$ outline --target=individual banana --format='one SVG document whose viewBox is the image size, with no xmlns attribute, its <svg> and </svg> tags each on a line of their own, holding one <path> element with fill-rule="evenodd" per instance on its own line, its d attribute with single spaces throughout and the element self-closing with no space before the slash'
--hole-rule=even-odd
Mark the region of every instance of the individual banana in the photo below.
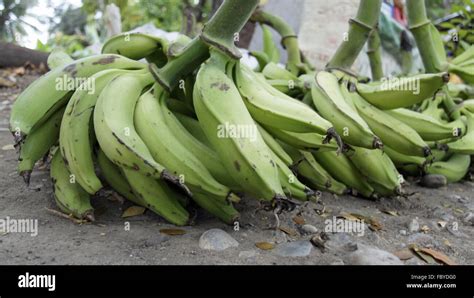
<svg viewBox="0 0 474 298">
<path fill-rule="evenodd" d="M 263 43 L 263 51 L 267 56 L 271 62 L 275 63 L 279 62 L 280 58 L 280 52 L 277 46 L 274 41 L 272 33 L 270 27 L 267 25 L 262 24 L 261 27 L 262 31 Z"/>
<path fill-rule="evenodd" d="M 145 87 L 152 84 L 153 78 L 150 73 L 145 74 L 129 74 L 121 75 L 113 80 L 104 88 L 97 101 L 93 116 L 96 137 L 101 148 L 109 159 L 116 164 L 122 167 L 132 169 L 146 175 L 150 175 L 157 178 L 162 178 L 185 188 L 183 184 L 179 182 L 179 178 L 174 176 L 161 165 L 154 160 L 149 150 L 143 141 L 136 132 L 134 124 L 134 111 L 139 97 Z"/>
<path fill-rule="evenodd" d="M 381 150 L 371 150 L 359 147 L 353 147 L 353 151 L 348 152 L 347 155 L 352 163 L 356 166 L 360 173 L 366 177 L 371 185 L 376 189 L 379 194 L 390 196 L 391 195 L 398 195 L 402 193 L 401 184 L 401 177 L 391 159 Z"/>
<path fill-rule="evenodd" d="M 59 134 L 60 124 L 65 108 L 62 108 L 56 112 L 40 126 L 31 132 L 29 136 L 20 144 L 20 148 L 18 168 L 19 175 L 22 176 L 26 184 L 29 184 L 30 176 L 36 162 L 49 152 L 50 148 L 57 143 Z"/>
<path fill-rule="evenodd" d="M 374 190 L 372 186 L 368 183 L 366 179 L 345 155 L 330 151 L 325 152 L 314 152 L 313 155 L 318 163 L 333 177 L 347 186 L 354 190 L 356 194 L 358 193 L 365 197 L 370 198 L 374 195 Z"/>
<path fill-rule="evenodd" d="M 332 151 L 337 151 L 339 147 L 334 140 L 328 142 L 326 136 L 321 135 L 317 133 L 298 133 L 282 130 L 268 126 L 265 126 L 265 129 L 269 132 L 276 138 L 293 146 L 299 149 L 306 150 Z"/>
<path fill-rule="evenodd" d="M 102 48 L 102 54 L 118 54 L 134 60 L 138 60 L 152 56 L 155 63 L 160 67 L 168 60 L 165 54 L 169 46 L 169 41 L 163 38 L 143 33 L 135 32 L 127 32 L 118 34 L 106 40 Z"/>
<path fill-rule="evenodd" d="M 412 128 L 421 136 L 423 140 L 430 141 L 434 141 L 454 137 L 462 136 L 466 125 L 460 120 L 447 124 L 441 122 L 431 116 L 403 108 L 398 109 L 390 110 L 385 111 L 386 113 L 408 125 Z"/>
<path fill-rule="evenodd" d="M 176 112 L 173 111 L 172 116 L 174 116 L 188 132 L 198 140 L 204 144 L 209 147 L 212 146 L 208 139 L 207 138 L 198 120 L 187 115 L 186 115 Z"/>
<path fill-rule="evenodd" d="M 195 188 L 202 189 L 203 192 L 212 194 L 223 202 L 230 200 L 238 199 L 230 190 L 229 188 L 216 181 L 207 169 L 194 154 L 179 141 L 165 121 L 163 113 L 165 112 L 167 94 L 159 85 L 155 84 L 154 88 L 140 96 L 135 111 L 135 126 L 138 134 L 147 146 L 154 160 L 165 166 L 169 170 L 176 176 L 181 178 L 187 186 L 191 185 Z"/>
<path fill-rule="evenodd" d="M 457 182 L 461 180 L 465 177 L 469 170 L 471 159 L 470 155 L 458 154 L 455 153 L 445 161 L 435 162 L 428 167 L 426 171 L 427 174 L 437 174 L 445 176 L 447 179 L 448 183 L 453 183 Z"/>
<path fill-rule="evenodd" d="M 179 226 L 183 226 L 189 224 L 189 214 L 185 208 L 181 205 L 180 201 L 177 197 L 183 195 L 171 189 L 164 181 L 154 179 L 153 177 L 144 175 L 140 172 L 126 167 L 121 167 L 122 171 L 125 177 L 132 188 L 135 195 L 145 202 L 147 208 L 156 213 L 171 223 Z"/>
<path fill-rule="evenodd" d="M 94 210 L 90 203 L 90 197 L 88 193 L 79 186 L 75 181 L 68 170 L 62 158 L 60 151 L 56 150 L 51 161 L 50 173 L 54 191 L 55 200 L 59 208 L 65 213 L 70 214 L 79 219 L 83 219 L 91 221 L 94 221 Z"/>
<path fill-rule="evenodd" d="M 383 150 L 388 156 L 390 158 L 397 168 L 403 168 L 408 165 L 415 165 L 418 169 L 418 173 L 420 173 L 420 171 L 425 169 L 429 161 L 426 159 L 422 157 L 418 156 L 411 156 L 400 153 L 397 151 L 393 149 L 388 146 L 384 146 Z M 432 152 L 434 151 L 436 150 L 432 150 Z"/>
<path fill-rule="evenodd" d="M 240 216 L 239 212 L 235 208 L 231 203 L 225 203 L 219 200 L 219 199 L 208 193 L 201 193 L 199 189 L 194 189 L 191 185 L 190 188 L 193 194 L 193 201 L 197 203 L 198 205 L 209 213 L 218 218 L 224 222 L 228 224 L 233 224 L 239 220 Z"/>
<path fill-rule="evenodd" d="M 318 112 L 333 124 L 337 132 L 343 141 L 352 145 L 372 149 L 377 148 L 381 148 L 383 145 L 379 138 L 373 133 L 367 124 L 351 106 L 345 100 L 336 76 L 329 72 L 323 71 L 316 74 L 316 79 L 311 91 L 313 102 Z"/>
<path fill-rule="evenodd" d="M 60 47 L 55 47 L 49 55 L 47 60 L 47 64 L 50 70 L 51 69 L 55 69 L 74 62 L 74 59 L 73 59 L 66 53 L 64 49 Z"/>
<path fill-rule="evenodd" d="M 467 121 L 467 133 L 461 138 L 456 141 L 445 144 L 449 147 L 448 148 L 449 152 L 452 152 L 461 154 L 474 155 L 474 114 L 467 112 L 465 114 Z"/>
<path fill-rule="evenodd" d="M 402 122 L 367 102 L 359 95 L 353 91 L 351 98 L 361 116 L 367 123 L 371 129 L 382 141 L 386 145 L 399 152 L 404 154 L 425 157 L 430 155 L 430 148 L 415 130 Z"/>
<path fill-rule="evenodd" d="M 95 172 L 93 160 L 93 145 L 90 140 L 91 122 L 92 114 L 96 103 L 99 96 L 108 83 L 121 74 L 126 74 L 128 70 L 113 69 L 98 72 L 89 78 L 95 82 L 93 89 L 83 88 L 76 90 L 69 101 L 61 123 L 60 138 L 59 136 L 61 154 L 67 162 L 67 166 L 70 172 L 75 175 L 77 181 L 88 193 L 94 194 L 102 188 L 100 181 Z"/>
<path fill-rule="evenodd" d="M 279 179 L 277 166 L 272 159 L 271 154 L 258 131 L 252 118 L 247 110 L 238 90 L 231 79 L 227 75 L 225 71 L 228 63 L 233 63 L 225 56 L 215 50 L 211 50 L 211 58 L 201 66 L 198 72 L 194 89 L 194 106 L 199 121 L 208 138 L 227 170 L 236 181 L 251 194 L 260 199 L 268 200 L 284 198 L 284 194 Z M 242 131 L 239 135 L 229 134 L 229 127 L 235 131 Z M 252 132 L 252 136 L 243 132 L 242 130 Z"/>
<path fill-rule="evenodd" d="M 320 116 L 305 104 L 282 93 L 276 96 L 277 90 L 271 93 L 265 87 L 262 87 L 269 84 L 255 75 L 253 71 L 242 65 L 235 68 L 235 80 L 240 93 L 252 117 L 258 122 L 267 126 L 271 126 L 276 128 L 294 132 L 314 132 L 322 134 L 327 134 L 331 136 L 335 133 L 331 124 Z"/>
<path fill-rule="evenodd" d="M 35 126 L 39 126 L 55 112 L 67 103 L 72 92 L 77 88 L 76 83 L 78 80 L 81 84 L 90 76 L 99 71 L 112 68 L 129 69 L 141 69 L 145 67 L 145 64 L 117 55 L 106 54 L 88 57 L 77 60 L 67 65 L 53 69 L 32 83 L 21 93 L 13 104 L 10 119 L 10 128 L 15 137 L 16 141 L 22 140 Z"/>
<path fill-rule="evenodd" d="M 293 161 L 291 157 L 286 152 L 274 137 L 261 126 L 257 124 L 256 124 L 259 131 L 263 139 L 272 152 L 283 162 L 288 166 L 292 165 Z"/>
<path fill-rule="evenodd" d="M 382 110 L 394 109 L 412 106 L 428 98 L 432 98 L 440 88 L 449 81 L 449 73 L 436 73 L 434 74 L 420 74 L 415 76 L 389 79 L 384 79 L 380 81 L 366 84 L 362 83 L 358 83 L 356 86 L 357 92 L 368 102 Z"/>
<path fill-rule="evenodd" d="M 287 70 L 277 65 L 276 63 L 270 62 L 265 67 L 262 71 L 262 74 L 269 80 L 283 80 L 287 81 L 287 85 L 289 81 L 293 81 L 294 85 L 299 83 L 299 78 L 295 75 Z"/>
</svg>

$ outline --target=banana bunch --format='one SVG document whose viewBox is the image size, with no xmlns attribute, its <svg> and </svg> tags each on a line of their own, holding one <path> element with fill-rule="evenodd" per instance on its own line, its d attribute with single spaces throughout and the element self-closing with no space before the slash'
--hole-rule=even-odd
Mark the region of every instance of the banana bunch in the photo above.
<svg viewBox="0 0 474 298">
<path fill-rule="evenodd" d="M 252 70 L 216 47 L 203 46 L 199 40 L 181 36 L 172 42 L 149 35 L 138 33 L 117 35 L 106 42 L 100 55 L 74 60 L 58 50 L 48 60 L 51 71 L 32 83 L 17 99 L 13 106 L 10 122 L 10 128 L 19 150 L 18 172 L 28 184 L 36 162 L 53 154 L 50 170 L 56 203 L 61 211 L 83 220 L 94 220 L 94 200 L 99 198 L 104 187 L 109 187 L 132 203 L 146 208 L 173 224 L 180 226 L 191 224 L 196 206 L 230 225 L 240 218 L 236 205 L 243 199 L 254 198 L 276 209 L 289 208 L 299 201 L 318 200 L 321 190 L 338 195 L 350 194 L 370 198 L 403 195 L 404 175 L 442 174 L 451 182 L 460 181 L 468 172 L 474 148 L 474 105 L 468 99 L 458 106 L 446 106 L 446 98 L 451 92 L 446 86 L 448 73 L 425 74 L 385 81 L 369 83 L 343 71 L 332 69 L 316 72 L 308 70 L 297 75 L 277 65 L 278 53 L 265 27 L 266 44 L 260 72 Z M 179 84 L 173 81 L 178 74 L 183 75 Z M 195 71 L 182 71 L 191 64 Z M 202 47 L 206 48 L 208 56 L 202 54 Z M 201 58 L 192 57 L 198 51 Z"/>
</svg>

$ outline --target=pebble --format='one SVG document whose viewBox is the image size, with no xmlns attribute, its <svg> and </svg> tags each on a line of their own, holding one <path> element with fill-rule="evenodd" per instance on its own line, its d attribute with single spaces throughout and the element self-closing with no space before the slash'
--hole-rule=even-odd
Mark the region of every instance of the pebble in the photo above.
<svg viewBox="0 0 474 298">
<path fill-rule="evenodd" d="M 308 241 L 296 241 L 292 242 L 288 242 L 280 244 L 273 250 L 274 253 L 280 256 L 287 257 L 301 257 L 308 256 L 311 252 L 313 245 Z"/>
<path fill-rule="evenodd" d="M 473 226 L 474 226 L 474 213 L 472 212 L 470 212 L 465 216 L 464 221 L 464 222 Z"/>
<path fill-rule="evenodd" d="M 254 250 L 249 250 L 247 251 L 241 251 L 239 254 L 239 258 L 244 259 L 247 263 L 251 263 L 252 264 L 256 263 L 257 252 Z"/>
<path fill-rule="evenodd" d="M 402 230 L 399 231 L 400 235 L 406 236 L 407 235 L 407 231 L 402 229 Z"/>
<path fill-rule="evenodd" d="M 329 265 L 345 265 L 343 261 L 344 260 L 337 260 L 333 262 Z"/>
<path fill-rule="evenodd" d="M 356 250 L 357 248 L 357 244 L 349 234 L 345 233 L 337 233 L 330 235 L 330 239 L 326 242 L 325 243 L 325 247 L 331 250 L 338 251 L 350 252 Z"/>
<path fill-rule="evenodd" d="M 318 232 L 318 229 L 312 225 L 308 224 L 304 224 L 301 228 L 305 233 L 310 234 L 314 234 Z"/>
<path fill-rule="evenodd" d="M 399 258 L 391 253 L 377 248 L 364 245 L 358 245 L 358 249 L 348 255 L 345 263 L 356 265 L 403 265 Z"/>
<path fill-rule="evenodd" d="M 442 175 L 433 174 L 430 174 L 423 176 L 420 182 L 420 186 L 421 185 L 428 188 L 439 188 L 447 185 L 447 181 L 446 177 Z"/>
<path fill-rule="evenodd" d="M 430 247 L 436 246 L 436 242 L 432 236 L 428 234 L 422 233 L 416 233 L 411 235 L 410 235 L 407 240 L 407 243 L 412 244 L 417 244 L 421 246 Z"/>
<path fill-rule="evenodd" d="M 436 207 L 433 212 L 433 216 L 447 222 L 451 222 L 455 220 L 454 216 L 447 211 L 443 208 L 439 207 Z"/>
<path fill-rule="evenodd" d="M 199 246 L 201 249 L 210 250 L 221 251 L 231 247 L 236 247 L 240 244 L 227 233 L 220 229 L 211 229 L 204 232 L 201 236 L 199 240 Z"/>
<path fill-rule="evenodd" d="M 457 201 L 461 200 L 462 198 L 461 196 L 454 194 L 449 194 L 451 195 L 447 195 L 446 198 L 450 200 Z"/>
<path fill-rule="evenodd" d="M 417 219 L 417 218 L 413 219 L 412 219 L 408 226 L 408 230 L 412 233 L 419 231 L 420 227 L 420 225 Z"/>
</svg>

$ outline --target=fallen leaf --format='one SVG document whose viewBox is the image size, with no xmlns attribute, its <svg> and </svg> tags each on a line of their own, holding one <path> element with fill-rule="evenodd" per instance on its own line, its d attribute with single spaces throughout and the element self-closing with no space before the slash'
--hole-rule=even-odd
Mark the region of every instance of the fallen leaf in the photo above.
<svg viewBox="0 0 474 298">
<path fill-rule="evenodd" d="M 325 242 L 328 240 L 324 240 L 322 236 L 321 238 L 321 235 L 316 235 L 311 238 L 310 241 L 314 246 L 320 248 L 322 252 L 324 252 L 326 248 L 325 246 Z"/>
<path fill-rule="evenodd" d="M 422 232 L 427 233 L 431 230 L 430 229 L 427 225 L 423 225 L 420 229 Z"/>
<path fill-rule="evenodd" d="M 408 245 L 410 246 L 408 247 L 414 252 L 423 260 L 427 263 L 432 265 L 437 264 L 437 263 L 434 258 L 430 255 L 421 251 L 419 247 L 415 244 Z"/>
<path fill-rule="evenodd" d="M 379 221 L 375 219 L 372 217 L 368 217 L 360 214 L 354 213 L 349 213 L 343 215 L 346 219 L 351 220 L 363 220 L 369 227 L 372 231 L 378 231 L 382 229 L 382 226 Z M 354 219 L 348 219 L 350 218 L 356 218 Z M 348 216 L 347 218 L 344 215 Z"/>
<path fill-rule="evenodd" d="M 279 226 L 279 230 L 290 236 L 294 236 L 292 237 L 298 236 L 298 233 L 294 230 L 293 229 L 281 226 L 280 228 Z"/>
<path fill-rule="evenodd" d="M 456 263 L 449 258 L 449 257 L 438 251 L 434 250 L 430 248 L 420 248 L 420 251 L 424 253 L 428 254 L 434 258 L 435 259 L 447 265 L 456 265 Z"/>
<path fill-rule="evenodd" d="M 7 150 L 14 150 L 15 148 L 13 144 L 9 144 L 4 146 L 3 145 L 2 150 L 6 151 Z"/>
<path fill-rule="evenodd" d="M 267 242 L 259 242 L 255 243 L 255 246 L 262 250 L 270 250 L 274 248 L 274 244 Z"/>
<path fill-rule="evenodd" d="M 0 87 L 5 87 L 9 88 L 15 86 L 15 83 L 11 81 L 4 78 L 0 77 Z"/>
<path fill-rule="evenodd" d="M 406 248 L 392 253 L 396 256 L 401 260 L 407 260 L 413 258 L 414 256 L 413 252 L 410 249 Z"/>
<path fill-rule="evenodd" d="M 438 221 L 437 224 L 442 228 L 444 228 L 447 224 L 447 222 L 445 221 Z"/>
<path fill-rule="evenodd" d="M 460 214 L 464 214 L 465 212 L 461 209 L 457 208 L 455 209 L 454 210 L 454 211 Z"/>
<path fill-rule="evenodd" d="M 145 208 L 140 206 L 132 206 L 128 208 L 123 212 L 122 217 L 123 218 L 131 217 L 136 216 L 142 215 L 145 211 Z"/>
<path fill-rule="evenodd" d="M 301 215 L 297 215 L 292 218 L 294 222 L 295 223 L 299 225 L 303 225 L 305 224 L 305 220 Z"/>
<path fill-rule="evenodd" d="M 181 235 L 187 234 L 186 233 L 186 231 L 182 229 L 159 229 L 160 233 L 172 236 Z"/>
<path fill-rule="evenodd" d="M 382 212 L 383 212 L 390 215 L 394 216 L 398 216 L 400 215 L 396 212 L 398 211 L 388 210 L 382 210 Z"/>
<path fill-rule="evenodd" d="M 345 212 L 341 212 L 339 216 L 339 217 L 343 217 L 344 219 L 352 221 L 357 221 L 361 219 L 349 213 Z"/>
</svg>

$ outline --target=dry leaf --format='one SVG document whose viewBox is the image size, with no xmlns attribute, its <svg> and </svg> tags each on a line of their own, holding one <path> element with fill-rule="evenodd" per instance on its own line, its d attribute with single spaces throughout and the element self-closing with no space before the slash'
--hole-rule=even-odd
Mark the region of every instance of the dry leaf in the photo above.
<svg viewBox="0 0 474 298">
<path fill-rule="evenodd" d="M 454 210 L 454 211 L 460 214 L 464 214 L 464 211 L 461 209 L 457 208 L 455 209 Z"/>
<path fill-rule="evenodd" d="M 123 218 L 131 217 L 136 216 L 142 215 L 145 211 L 145 208 L 140 206 L 132 206 L 128 208 L 123 212 L 122 217 Z"/>
<path fill-rule="evenodd" d="M 438 221 L 437 224 L 442 228 L 444 228 L 447 224 L 447 222 L 445 221 Z"/>
<path fill-rule="evenodd" d="M 423 225 L 420 229 L 422 232 L 427 233 L 431 230 L 430 229 L 427 225 Z"/>
<path fill-rule="evenodd" d="M 294 230 L 290 228 L 282 226 L 278 228 L 280 229 L 279 230 L 290 236 L 294 236 L 292 237 L 298 236 L 298 233 Z"/>
<path fill-rule="evenodd" d="M 394 216 L 399 216 L 399 213 L 398 215 L 397 211 L 392 210 L 382 209 L 381 211 L 387 214 Z"/>
<path fill-rule="evenodd" d="M 345 218 L 349 220 L 363 220 L 369 227 L 372 231 L 378 231 L 382 229 L 382 226 L 379 221 L 371 217 L 368 217 L 360 214 L 352 213 L 348 213 L 342 212 L 341 215 Z M 355 219 L 350 219 L 350 218 L 354 218 Z"/>
<path fill-rule="evenodd" d="M 256 247 L 260 248 L 258 249 L 266 250 L 270 250 L 274 248 L 274 244 L 267 242 L 259 242 L 255 243 Z"/>
<path fill-rule="evenodd" d="M 435 259 L 447 265 L 456 265 L 456 263 L 452 261 L 449 257 L 438 251 L 434 250 L 430 248 L 420 248 L 420 251 L 424 253 L 428 254 L 434 258 Z"/>
<path fill-rule="evenodd" d="M 437 264 L 437 263 L 434 258 L 430 255 L 421 251 L 419 247 L 415 244 L 411 244 L 409 247 L 412 251 L 416 253 L 419 257 L 427 263 L 430 264 Z"/>
<path fill-rule="evenodd" d="M 325 246 L 325 242 L 328 240 L 324 240 L 321 236 L 322 235 L 316 235 L 311 238 L 310 241 L 314 246 L 320 248 L 322 252 L 324 252 L 326 248 Z"/>
<path fill-rule="evenodd" d="M 159 229 L 160 233 L 165 234 L 171 236 L 183 235 L 186 234 L 186 231 L 182 229 Z"/>
<path fill-rule="evenodd" d="M 5 87 L 9 88 L 15 86 L 15 83 L 11 81 L 4 78 L 0 77 L 0 87 Z"/>
<path fill-rule="evenodd" d="M 356 221 L 360 220 L 359 218 L 349 213 L 345 212 L 341 212 L 339 216 L 339 217 L 343 217 L 344 219 L 352 221 Z"/>
<path fill-rule="evenodd" d="M 295 216 L 292 218 L 294 222 L 295 223 L 299 225 L 304 225 L 305 223 L 305 219 L 300 215 L 296 215 L 298 216 Z"/>
<path fill-rule="evenodd" d="M 14 150 L 15 148 L 13 144 L 9 144 L 4 146 L 3 145 L 2 150 L 6 151 L 7 150 Z"/>
<path fill-rule="evenodd" d="M 405 248 L 405 249 L 400 250 L 393 253 L 396 256 L 401 260 L 406 260 L 410 259 L 414 257 L 414 255 L 410 249 Z"/>
</svg>

